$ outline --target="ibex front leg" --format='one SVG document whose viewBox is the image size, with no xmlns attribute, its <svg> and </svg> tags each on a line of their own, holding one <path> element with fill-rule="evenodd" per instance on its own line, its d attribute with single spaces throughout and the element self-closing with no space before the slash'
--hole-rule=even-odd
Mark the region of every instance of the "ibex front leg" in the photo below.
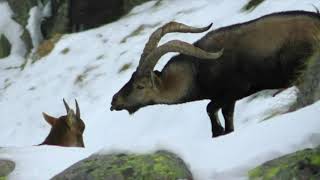
<svg viewBox="0 0 320 180">
<path fill-rule="evenodd" d="M 225 122 L 225 134 L 226 134 L 230 133 L 234 131 L 234 127 L 233 120 L 234 112 L 235 102 L 231 102 L 233 103 L 226 104 L 226 105 L 222 107 L 222 112 Z"/>
<path fill-rule="evenodd" d="M 207 106 L 207 112 L 210 118 L 211 122 L 212 133 L 212 137 L 216 137 L 224 134 L 224 129 L 221 125 L 218 116 L 218 110 L 222 107 L 218 105 L 217 105 L 212 102 L 210 102 Z"/>
</svg>

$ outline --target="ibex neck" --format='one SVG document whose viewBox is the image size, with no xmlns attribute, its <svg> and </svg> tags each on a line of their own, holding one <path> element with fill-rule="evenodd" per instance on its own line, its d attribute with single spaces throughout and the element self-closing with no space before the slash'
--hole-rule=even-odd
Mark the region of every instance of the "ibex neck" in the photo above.
<svg viewBox="0 0 320 180">
<path fill-rule="evenodd" d="M 197 95 L 196 90 L 194 84 L 195 82 L 194 77 L 194 73 L 192 70 L 192 66 L 189 65 L 191 64 L 185 64 L 181 62 L 174 62 L 176 63 L 171 63 L 163 69 L 162 74 L 162 78 L 163 82 L 162 86 L 160 90 L 160 97 L 159 101 L 160 101 L 164 104 L 178 104 L 187 102 L 192 101 L 197 99 Z"/>
</svg>

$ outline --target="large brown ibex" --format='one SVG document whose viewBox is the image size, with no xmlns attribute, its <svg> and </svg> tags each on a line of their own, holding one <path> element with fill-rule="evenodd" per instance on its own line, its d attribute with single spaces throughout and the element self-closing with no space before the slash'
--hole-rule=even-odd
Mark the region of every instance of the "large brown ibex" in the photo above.
<svg viewBox="0 0 320 180">
<path fill-rule="evenodd" d="M 141 56 L 139 65 L 131 78 L 118 93 L 114 95 L 111 105 L 111 110 L 127 110 L 130 114 L 142 107 L 155 104 L 176 104 L 206 99 L 212 100 L 207 107 L 207 112 L 211 120 L 213 137 L 229 133 L 234 130 L 233 117 L 235 102 L 242 98 L 264 89 L 277 89 L 290 87 L 308 58 L 314 55 L 318 49 L 320 28 L 320 17 L 316 13 L 301 11 L 291 11 L 271 14 L 248 22 L 221 28 L 210 32 L 192 45 L 178 40 L 174 40 L 157 47 L 159 40 L 166 34 L 172 32 L 196 33 L 208 30 L 210 26 L 203 28 L 196 28 L 175 22 L 171 22 L 156 30 L 151 36 L 145 47 Z M 179 52 L 180 54 L 171 58 L 160 73 L 153 70 L 160 57 L 169 52 Z M 225 130 L 219 123 L 217 112 L 221 108 L 225 122 Z"/>
<path fill-rule="evenodd" d="M 51 125 L 51 129 L 49 134 L 41 145 L 52 145 L 70 147 L 84 147 L 83 136 L 82 137 L 85 127 L 85 123 L 81 120 L 80 115 L 80 111 L 79 106 L 76 100 L 75 99 L 76 109 L 76 113 L 71 109 L 65 101 L 63 98 L 63 102 L 65 106 L 67 113 L 67 115 L 57 118 L 47 115 L 49 114 L 43 113 L 43 115 L 44 119 Z"/>
</svg>

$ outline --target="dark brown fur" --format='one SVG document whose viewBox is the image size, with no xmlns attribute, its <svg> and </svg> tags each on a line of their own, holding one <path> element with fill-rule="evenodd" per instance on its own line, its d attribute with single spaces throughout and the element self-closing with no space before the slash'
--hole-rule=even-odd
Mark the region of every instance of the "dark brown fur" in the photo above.
<svg viewBox="0 0 320 180">
<path fill-rule="evenodd" d="M 70 109 L 67 114 L 67 115 L 57 118 L 50 116 L 45 113 L 43 113 L 44 119 L 51 125 L 51 129 L 49 134 L 41 145 L 51 145 L 69 147 L 84 147 L 83 137 L 83 133 L 85 128 L 85 125 L 83 121 L 75 114 L 74 113 L 72 109 Z"/>
<path fill-rule="evenodd" d="M 320 34 L 320 18 L 318 14 L 304 11 L 292 11 L 271 14 L 251 21 L 222 28 L 212 31 L 193 44 L 206 51 L 214 52 L 224 49 L 223 56 L 216 60 L 205 60 L 181 54 L 172 58 L 166 65 L 161 72 L 155 73 L 155 77 L 137 77 L 135 72 L 130 80 L 114 97 L 112 104 L 113 109 L 118 110 L 125 109 L 132 113 L 144 106 L 154 104 L 176 104 L 205 99 L 211 100 L 207 107 L 207 112 L 211 120 L 213 137 L 232 132 L 234 130 L 233 121 L 233 114 L 235 102 L 242 98 L 264 89 L 276 89 L 290 87 L 308 58 L 311 57 L 318 48 L 319 43 L 318 39 Z M 140 93 L 136 85 L 140 83 L 147 87 L 154 87 L 153 93 Z M 225 120 L 225 130 L 220 124 L 217 115 L 218 109 L 221 109 Z M 141 83 L 141 79 L 150 79 L 151 83 Z M 137 94 L 149 97 L 135 98 Z M 145 92 L 148 90 L 140 90 Z"/>
</svg>

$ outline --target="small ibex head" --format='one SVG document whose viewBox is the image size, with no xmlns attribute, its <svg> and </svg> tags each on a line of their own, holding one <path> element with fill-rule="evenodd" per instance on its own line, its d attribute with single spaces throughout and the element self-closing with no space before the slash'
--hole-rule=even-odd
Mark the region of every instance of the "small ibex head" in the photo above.
<svg viewBox="0 0 320 180">
<path fill-rule="evenodd" d="M 200 28 L 193 27 L 183 24 L 175 22 L 170 22 L 153 32 L 145 46 L 138 65 L 137 70 L 133 74 L 131 78 L 118 93 L 115 94 L 112 101 L 110 110 L 127 110 L 130 114 L 136 112 L 140 108 L 149 105 L 162 103 L 163 101 L 161 94 L 163 87 L 166 85 L 160 72 L 153 70 L 159 59 L 165 54 L 169 52 L 179 52 L 179 53 L 203 59 L 218 59 L 222 54 L 223 50 L 216 52 L 207 52 L 189 43 L 178 40 L 172 40 L 158 47 L 157 47 L 160 40 L 165 34 L 172 32 L 195 33 L 199 33 L 207 31 L 212 25 Z"/>
<path fill-rule="evenodd" d="M 67 115 L 56 118 L 49 115 L 43 112 L 43 116 L 46 121 L 51 125 L 51 129 L 49 134 L 45 140 L 39 145 L 52 145 L 70 147 L 84 147 L 83 136 L 82 137 L 85 127 L 85 123 L 81 120 L 80 115 L 80 111 L 79 106 L 76 100 L 75 99 L 76 109 L 76 113 L 74 113 L 74 110 L 70 108 L 63 98 L 63 102 L 67 112 Z"/>
</svg>

